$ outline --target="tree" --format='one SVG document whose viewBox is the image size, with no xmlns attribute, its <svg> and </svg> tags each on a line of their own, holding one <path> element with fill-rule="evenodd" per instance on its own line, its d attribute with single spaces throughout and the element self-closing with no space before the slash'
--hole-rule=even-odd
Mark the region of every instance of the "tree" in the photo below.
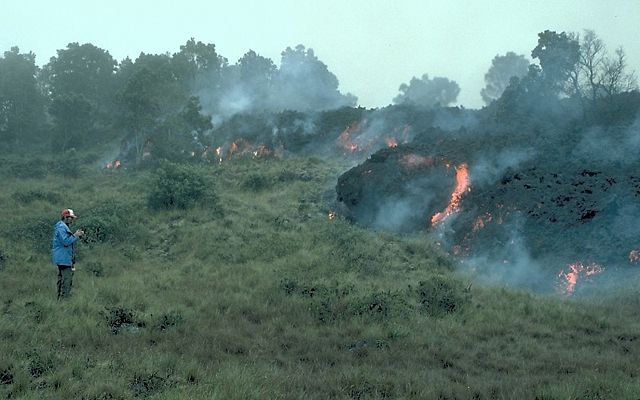
<svg viewBox="0 0 640 400">
<path fill-rule="evenodd" d="M 130 72 L 130 76 L 122 90 L 118 95 L 118 101 L 122 109 L 119 127 L 125 131 L 128 139 L 134 147 L 137 162 L 141 160 L 145 143 L 151 134 L 157 124 L 157 120 L 160 118 L 162 109 L 159 98 L 162 93 L 162 77 L 145 66 L 139 69 L 132 67 L 137 70 Z"/>
<path fill-rule="evenodd" d="M 265 58 L 250 50 L 233 65 L 224 68 L 222 72 L 222 82 L 220 94 L 215 98 L 217 104 L 204 104 L 214 113 L 225 115 L 231 115 L 241 112 L 258 112 L 272 109 L 270 95 L 273 88 L 273 82 L 278 69 L 271 59 Z M 201 100 L 211 100 L 209 96 L 205 96 L 201 93 Z"/>
<path fill-rule="evenodd" d="M 357 99 L 351 94 L 342 95 L 338 90 L 339 82 L 336 76 L 328 70 L 328 66 L 318 59 L 312 49 L 306 49 L 304 45 L 299 45 L 294 49 L 288 47 L 282 52 L 281 65 L 275 77 L 270 99 L 274 111 L 291 110 L 300 111 L 336 109 L 345 106 L 354 106 Z"/>
<path fill-rule="evenodd" d="M 192 133 L 198 135 L 211 128 L 210 118 L 200 114 L 201 108 L 199 100 L 190 95 L 189 85 L 184 81 L 193 75 L 185 74 L 186 66 L 184 54 L 172 57 L 168 54 L 154 55 L 141 54 L 134 63 L 127 62 L 119 72 L 127 79 L 117 97 L 121 110 L 119 126 L 126 134 L 126 141 L 134 148 L 136 161 L 141 161 L 145 147 L 152 143 L 159 154 L 166 156 L 172 151 L 176 153 L 182 150 L 187 150 L 183 147 L 191 143 Z M 191 61 L 204 65 L 202 61 L 198 61 L 196 57 Z"/>
<path fill-rule="evenodd" d="M 572 75 L 572 80 L 575 93 L 582 97 L 586 97 L 595 100 L 598 96 L 599 88 L 602 78 L 602 72 L 606 59 L 606 49 L 604 43 L 596 35 L 594 31 L 589 30 L 585 30 L 585 33 L 580 42 L 580 57 L 578 67 Z"/>
<path fill-rule="evenodd" d="M 86 132 L 90 131 L 95 123 L 95 119 L 94 106 L 83 95 L 74 93 L 58 95 L 53 99 L 49 108 L 49 113 L 52 117 L 54 126 L 52 140 L 53 138 L 52 146 L 55 151 L 63 151 L 70 148 L 78 148 L 85 144 L 87 137 Z"/>
<path fill-rule="evenodd" d="M 251 50 L 238 60 L 239 78 L 240 83 L 245 91 L 253 94 L 254 105 L 253 109 L 263 110 L 269 107 L 269 94 L 272 89 L 273 81 L 277 72 L 277 68 L 271 59 L 263 57 Z"/>
<path fill-rule="evenodd" d="M 500 97 L 508 85 L 512 77 L 516 77 L 520 78 L 526 75 L 529 67 L 529 62 L 524 55 L 518 55 L 513 52 L 507 52 L 504 56 L 496 55 L 492 61 L 492 65 L 484 77 L 486 85 L 481 91 L 482 98 L 485 103 L 489 104 Z"/>
<path fill-rule="evenodd" d="M 43 67 L 43 76 L 45 88 L 50 100 L 49 112 L 53 118 L 54 141 L 53 145 L 56 150 L 61 143 L 68 144 L 72 142 L 74 147 L 92 142 L 104 135 L 110 128 L 115 118 L 115 108 L 114 97 L 116 90 L 116 82 L 115 75 L 117 63 L 108 52 L 89 43 L 81 45 L 75 42 L 68 44 L 67 49 L 57 50 L 57 56 L 52 57 L 49 63 Z M 77 113 L 73 114 L 75 106 L 79 107 Z M 88 137 L 92 137 L 93 141 L 89 141 Z"/>
<path fill-rule="evenodd" d="M 221 95 L 223 82 L 223 73 L 228 63 L 227 59 L 218 54 L 214 44 L 206 44 L 191 37 L 184 45 L 180 46 L 180 51 L 172 55 L 171 60 L 176 78 L 186 86 L 190 94 L 198 96 L 207 109 L 211 111 L 212 113 L 216 111 L 217 104 Z"/>
<path fill-rule="evenodd" d="M 37 79 L 38 69 L 35 63 L 35 57 L 34 53 L 21 54 L 18 47 L 12 47 L 10 51 L 4 52 L 4 57 L 0 57 L 0 143 L 5 144 L 22 145 L 32 142 L 36 142 L 37 133 L 44 124 L 44 98 L 38 87 Z"/>
<path fill-rule="evenodd" d="M 59 96 L 77 95 L 82 96 L 90 103 L 99 116 L 112 111 L 113 99 L 115 91 L 115 75 L 117 63 L 108 52 L 89 43 L 81 45 L 75 42 L 68 44 L 67 49 L 57 50 L 57 57 L 53 56 L 48 64 L 44 66 L 49 91 L 52 98 Z"/>
<path fill-rule="evenodd" d="M 196 42 L 194 38 L 190 38 L 184 45 L 180 46 L 180 52 L 173 54 L 171 61 L 175 68 L 176 73 L 179 79 L 187 84 L 191 85 L 193 90 L 197 91 L 205 88 L 214 89 L 218 87 L 220 83 L 220 74 L 223 67 L 227 65 L 227 59 L 217 54 L 214 44 L 206 44 L 200 41 Z"/>
<path fill-rule="evenodd" d="M 428 74 L 424 74 L 420 79 L 413 77 L 408 85 L 403 83 L 399 88 L 400 94 L 393 99 L 394 104 L 411 104 L 428 107 L 445 107 L 456 101 L 460 88 L 456 82 L 443 77 L 436 77 L 429 79 Z"/>
<path fill-rule="evenodd" d="M 637 89 L 637 82 L 634 72 L 627 73 L 626 55 L 621 47 L 617 49 L 613 58 L 608 55 L 604 42 L 591 30 L 585 30 L 583 36 L 573 34 L 573 38 L 580 44 L 579 60 L 575 67 L 572 71 L 570 77 L 572 93 L 568 93 L 592 102 L 605 97 L 610 97 L 620 93 Z"/>
<path fill-rule="evenodd" d="M 602 86 L 604 92 L 609 96 L 638 89 L 636 77 L 634 72 L 628 73 L 626 71 L 627 64 L 625 52 L 621 47 L 616 50 L 616 57 L 605 59 Z"/>
<path fill-rule="evenodd" d="M 580 58 L 580 46 L 577 40 L 573 37 L 564 32 L 559 34 L 554 31 L 547 30 L 538 34 L 538 43 L 531 53 L 532 58 L 538 59 L 542 72 L 542 78 L 546 88 L 556 95 L 565 94 L 571 90 L 566 86 L 570 85 L 570 78 L 578 63 Z"/>
</svg>

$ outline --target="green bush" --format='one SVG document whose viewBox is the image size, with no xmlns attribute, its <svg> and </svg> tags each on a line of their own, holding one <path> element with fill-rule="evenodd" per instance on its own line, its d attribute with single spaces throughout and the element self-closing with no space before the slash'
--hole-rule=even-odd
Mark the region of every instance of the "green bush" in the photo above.
<svg viewBox="0 0 640 400">
<path fill-rule="evenodd" d="M 73 150 L 67 152 L 62 156 L 62 160 L 58 162 L 52 161 L 51 164 L 51 171 L 52 171 L 65 177 L 75 178 L 80 175 L 81 160 L 77 152 Z"/>
<path fill-rule="evenodd" d="M 424 281 L 419 281 L 417 291 L 419 301 L 424 311 L 429 315 L 437 317 L 456 312 L 460 310 L 469 299 L 469 290 L 464 287 L 462 283 L 452 278 L 441 275 L 434 275 L 431 279 Z"/>
<path fill-rule="evenodd" d="M 113 218 L 89 215 L 89 216 L 83 218 L 80 228 L 84 230 L 85 235 L 81 237 L 81 242 L 88 244 L 96 244 L 111 241 L 116 237 L 115 232 L 119 223 L 118 218 Z"/>
<path fill-rule="evenodd" d="M 60 194 L 55 192 L 46 191 L 35 189 L 37 190 L 30 190 L 23 192 L 13 192 L 12 198 L 18 202 L 26 204 L 34 201 L 41 200 L 46 201 L 53 204 L 62 202 L 62 198 Z"/>
<path fill-rule="evenodd" d="M 248 173 L 242 182 L 242 186 L 246 189 L 254 191 L 261 191 L 266 189 L 270 187 L 272 183 L 271 179 L 263 174 L 254 172 Z"/>
<path fill-rule="evenodd" d="M 403 315 L 406 315 L 410 308 L 410 306 L 401 293 L 388 291 L 386 292 L 373 292 L 359 299 L 354 306 L 354 314 L 371 317 L 375 319 L 385 320 L 391 318 Z"/>
<path fill-rule="evenodd" d="M 133 231 L 127 228 L 126 224 L 132 222 L 133 218 L 136 214 L 136 210 L 141 207 L 134 202 L 128 201 L 124 199 L 106 199 L 97 205 L 82 211 L 76 225 L 72 230 L 79 228 L 84 230 L 85 234 L 81 239 L 82 242 L 90 245 L 104 243 L 112 243 L 121 242 L 133 239 L 132 233 Z"/>
<path fill-rule="evenodd" d="M 8 256 L 5 251 L 1 248 L 0 249 L 0 270 L 2 270 L 6 264 L 7 260 L 8 260 Z"/>
<path fill-rule="evenodd" d="M 213 191 L 207 183 L 207 179 L 203 170 L 194 165 L 190 165 L 170 163 L 165 163 L 160 167 L 154 180 L 148 198 L 148 204 L 150 208 L 155 210 L 162 209 L 187 209 L 197 204 L 201 204 L 214 201 Z"/>
<path fill-rule="evenodd" d="M 116 335 L 124 331 L 134 331 L 147 325 L 143 320 L 139 319 L 134 311 L 129 309 L 118 307 L 108 308 L 104 314 L 108 325 L 112 334 Z"/>
<path fill-rule="evenodd" d="M 48 163 L 43 159 L 36 157 L 21 160 L 14 160 L 7 163 L 7 171 L 11 177 L 14 177 L 22 179 L 29 178 L 42 178 L 47 174 L 49 167 Z"/>
<path fill-rule="evenodd" d="M 15 228 L 12 228 L 10 232 L 6 232 L 7 237 L 12 238 L 19 238 L 20 241 L 31 244 L 36 251 L 41 252 L 47 252 L 50 250 L 53 231 L 53 226 L 57 221 L 44 217 L 38 217 L 34 218 L 24 218 L 18 221 Z"/>
</svg>

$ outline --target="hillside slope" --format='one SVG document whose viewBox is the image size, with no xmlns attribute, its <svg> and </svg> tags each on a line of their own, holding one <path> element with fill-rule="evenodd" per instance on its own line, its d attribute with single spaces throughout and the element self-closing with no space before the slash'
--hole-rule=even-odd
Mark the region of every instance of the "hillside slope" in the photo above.
<svg viewBox="0 0 640 400">
<path fill-rule="evenodd" d="M 335 198 L 336 180 L 348 167 L 333 159 L 301 158 L 282 160 L 240 159 L 218 165 L 165 165 L 165 171 L 185 171 L 203 184 L 186 209 L 165 207 L 159 169 L 98 170 L 87 155 L 74 170 L 60 169 L 48 159 L 3 159 L 0 207 L 5 216 L 0 223 L 0 397 L 15 399 L 329 399 L 517 399 L 634 399 L 640 397 L 640 331 L 638 289 L 592 300 L 576 300 L 483 286 L 456 272 L 453 263 L 426 233 L 402 235 L 361 228 L 339 216 L 327 218 Z M 58 303 L 55 298 L 56 269 L 49 262 L 50 231 L 63 207 L 72 207 L 80 217 L 76 224 L 89 232 L 81 246 L 71 299 Z"/>
</svg>

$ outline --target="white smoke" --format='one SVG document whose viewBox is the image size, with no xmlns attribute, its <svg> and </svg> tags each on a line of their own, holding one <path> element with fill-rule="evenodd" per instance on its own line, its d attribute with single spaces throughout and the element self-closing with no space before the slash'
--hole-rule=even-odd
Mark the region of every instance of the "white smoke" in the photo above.
<svg viewBox="0 0 640 400">
<path fill-rule="evenodd" d="M 477 159 L 471 162 L 470 173 L 470 179 L 473 185 L 477 185 L 481 186 L 487 184 L 492 184 L 502 177 L 507 170 L 512 169 L 516 169 L 519 165 L 532 159 L 536 156 L 535 150 L 531 148 L 523 148 L 521 149 L 510 149 L 503 151 L 492 157 L 481 156 Z"/>
</svg>

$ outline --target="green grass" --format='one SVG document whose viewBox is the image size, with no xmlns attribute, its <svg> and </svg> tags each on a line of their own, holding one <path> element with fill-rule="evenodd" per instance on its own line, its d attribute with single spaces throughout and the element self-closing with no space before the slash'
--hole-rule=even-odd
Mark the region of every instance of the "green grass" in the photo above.
<svg viewBox="0 0 640 400">
<path fill-rule="evenodd" d="M 625 399 L 640 399 L 640 306 L 637 289 L 602 298 L 581 301 L 479 285 L 456 273 L 451 261 L 427 234 L 399 235 L 363 229 L 343 219 L 327 219 L 336 179 L 346 166 L 330 159 L 240 160 L 219 165 L 191 166 L 215 196 L 204 196 L 189 209 L 157 209 L 149 206 L 149 196 L 156 188 L 154 169 L 102 171 L 85 164 L 76 178 L 54 171 L 26 171 L 34 165 L 16 158 L 8 162 L 21 176 L 4 169 L 0 208 L 5 216 L 0 225 L 0 397 L 26 399 Z M 91 239 L 80 245 L 72 298 L 61 303 L 55 300 L 56 269 L 49 262 L 50 231 L 63 207 L 72 207 L 81 216 L 76 225 L 91 227 Z"/>
</svg>

